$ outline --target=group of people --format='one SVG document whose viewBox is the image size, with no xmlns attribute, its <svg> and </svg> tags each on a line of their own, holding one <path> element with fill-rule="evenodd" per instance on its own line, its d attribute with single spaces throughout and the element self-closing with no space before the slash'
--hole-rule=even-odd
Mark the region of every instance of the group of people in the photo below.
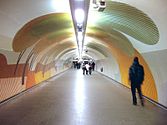
<svg viewBox="0 0 167 125">
<path fill-rule="evenodd" d="M 90 63 L 83 63 L 82 67 L 83 73 L 83 75 L 87 74 L 85 75 L 91 75 L 92 73 L 93 70 L 94 72 L 95 64 L 94 62 Z"/>
<path fill-rule="evenodd" d="M 73 65 L 74 69 L 80 69 L 81 65 L 81 63 L 77 61 L 73 61 Z"/>
</svg>

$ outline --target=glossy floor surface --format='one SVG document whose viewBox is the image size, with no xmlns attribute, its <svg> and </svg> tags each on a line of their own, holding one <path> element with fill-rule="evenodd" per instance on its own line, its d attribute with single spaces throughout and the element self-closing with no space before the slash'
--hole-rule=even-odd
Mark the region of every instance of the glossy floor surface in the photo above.
<svg viewBox="0 0 167 125">
<path fill-rule="evenodd" d="M 83 76 L 81 70 L 70 70 L 66 72 L 54 77 L 39 85 L 33 88 L 11 100 L 6 103 L 0 105 L 0 125 L 167 125 L 167 111 L 163 109 L 158 107 L 151 103 L 145 100 L 145 107 L 142 107 L 139 103 L 137 106 L 133 106 L 131 100 L 131 95 L 130 90 L 101 75 L 94 72 L 91 76 Z"/>
</svg>

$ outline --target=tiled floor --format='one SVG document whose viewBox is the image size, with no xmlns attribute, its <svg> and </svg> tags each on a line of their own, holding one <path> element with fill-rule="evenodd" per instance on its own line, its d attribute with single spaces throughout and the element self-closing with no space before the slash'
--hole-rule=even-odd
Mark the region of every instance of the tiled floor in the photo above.
<svg viewBox="0 0 167 125">
<path fill-rule="evenodd" d="M 0 125 L 167 125 L 167 111 L 160 108 L 147 101 L 146 102 L 145 107 L 140 106 L 140 104 L 133 106 L 131 102 L 131 94 L 129 90 L 98 74 L 94 73 L 90 76 L 83 76 L 82 71 L 78 70 L 70 70 L 47 81 L 39 86 L 32 89 L 27 92 L 22 94 L 16 98 L 0 106 Z"/>
</svg>

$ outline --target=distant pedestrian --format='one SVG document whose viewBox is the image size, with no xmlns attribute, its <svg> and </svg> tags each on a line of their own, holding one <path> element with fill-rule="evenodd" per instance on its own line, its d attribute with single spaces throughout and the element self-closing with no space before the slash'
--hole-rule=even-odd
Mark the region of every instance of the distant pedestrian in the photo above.
<svg viewBox="0 0 167 125">
<path fill-rule="evenodd" d="M 85 75 L 86 69 L 85 63 L 84 62 L 82 66 L 83 74 L 84 75 Z"/>
<path fill-rule="evenodd" d="M 89 64 L 84 65 L 86 66 L 86 74 L 87 76 L 89 71 L 90 65 Z"/>
<path fill-rule="evenodd" d="M 92 64 L 92 69 L 94 72 L 95 66 L 95 62 L 92 62 L 91 66 Z"/>
<path fill-rule="evenodd" d="M 144 70 L 143 66 L 139 64 L 139 62 L 138 57 L 135 57 L 133 61 L 133 63 L 129 69 L 129 79 L 131 83 L 131 88 L 133 103 L 133 105 L 137 105 L 136 90 L 137 89 L 141 103 L 142 106 L 144 106 L 144 101 L 142 95 L 141 86 L 143 82 L 144 78 Z"/>
<path fill-rule="evenodd" d="M 90 62 L 89 64 L 89 75 L 93 74 L 92 73 L 92 66 Z"/>
</svg>

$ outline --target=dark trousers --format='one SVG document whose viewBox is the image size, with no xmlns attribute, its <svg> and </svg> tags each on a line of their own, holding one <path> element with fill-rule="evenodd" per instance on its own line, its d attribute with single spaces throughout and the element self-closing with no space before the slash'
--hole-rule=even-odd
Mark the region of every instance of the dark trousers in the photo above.
<svg viewBox="0 0 167 125">
<path fill-rule="evenodd" d="M 136 105 L 137 103 L 136 93 L 136 89 L 137 89 L 139 97 L 141 101 L 141 105 L 144 106 L 143 97 L 142 96 L 141 85 L 137 85 L 132 83 L 131 86 L 131 90 L 132 94 L 133 104 Z"/>
<path fill-rule="evenodd" d="M 89 70 L 89 74 L 90 76 L 92 72 L 92 68 L 90 66 Z"/>
<path fill-rule="evenodd" d="M 83 75 L 85 75 L 86 68 L 81 69 L 83 70 Z"/>
</svg>

